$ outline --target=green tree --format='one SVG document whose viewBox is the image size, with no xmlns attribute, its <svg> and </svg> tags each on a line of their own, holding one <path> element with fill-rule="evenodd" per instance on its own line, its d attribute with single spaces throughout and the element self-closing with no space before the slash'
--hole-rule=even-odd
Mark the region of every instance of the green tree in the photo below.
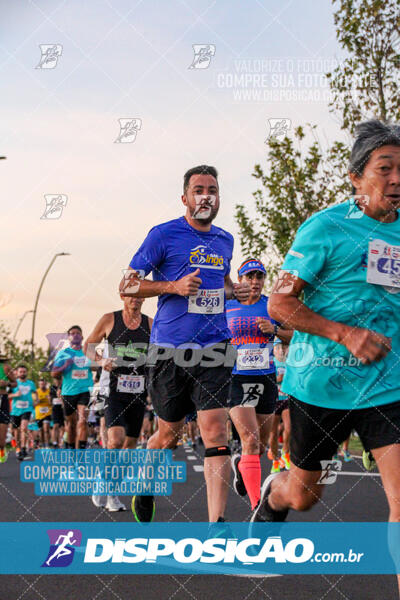
<svg viewBox="0 0 400 600">
<path fill-rule="evenodd" d="M 10 365 L 14 368 L 21 363 L 26 365 L 29 370 L 29 377 L 33 379 L 37 383 L 39 377 L 44 376 L 49 382 L 50 380 L 49 373 L 41 373 L 41 370 L 48 360 L 49 352 L 40 347 L 35 346 L 34 351 L 34 359 L 32 364 L 31 357 L 31 346 L 30 341 L 26 340 L 20 343 L 17 342 L 12 339 L 10 332 L 4 324 L 5 323 L 0 322 L 0 347 L 3 353 L 8 357 Z"/>
<path fill-rule="evenodd" d="M 331 109 L 342 114 L 342 128 L 352 133 L 357 123 L 368 118 L 377 118 L 385 122 L 390 120 L 399 121 L 400 117 L 399 73 L 400 61 L 400 8 L 398 0 L 340 0 L 340 7 L 334 14 L 337 39 L 342 47 L 349 55 L 332 73 L 328 73 L 333 99 L 330 105 Z M 335 5 L 337 0 L 332 0 Z"/>
<path fill-rule="evenodd" d="M 315 125 L 308 125 L 315 141 L 305 150 L 301 146 L 305 135 L 303 126 L 295 129 L 293 140 L 286 136 L 281 140 L 271 137 L 267 140 L 268 151 L 266 165 L 256 164 L 252 174 L 258 181 L 260 185 L 253 195 L 255 202 L 252 206 L 237 204 L 235 216 L 238 225 L 242 251 L 246 258 L 253 256 L 262 257 L 268 269 L 269 279 L 273 279 L 287 252 L 300 225 L 316 211 L 344 200 L 352 190 L 346 174 L 350 150 L 346 144 L 336 141 L 325 151 L 319 142 Z M 334 16 L 338 42 L 348 57 L 331 73 L 327 74 L 332 96 L 330 110 L 340 116 L 342 128 L 351 134 L 358 122 L 373 117 L 386 121 L 400 119 L 400 82 L 397 70 L 400 65 L 400 8 L 398 0 L 331 0 L 338 6 Z M 249 208 L 254 215 L 249 216 Z"/>
</svg>

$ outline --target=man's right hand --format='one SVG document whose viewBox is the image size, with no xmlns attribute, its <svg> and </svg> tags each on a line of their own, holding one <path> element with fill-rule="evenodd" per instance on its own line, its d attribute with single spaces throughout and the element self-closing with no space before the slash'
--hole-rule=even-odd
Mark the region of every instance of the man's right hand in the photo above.
<svg viewBox="0 0 400 600">
<path fill-rule="evenodd" d="M 340 342 L 357 358 L 361 360 L 362 364 L 370 364 L 374 361 L 379 361 L 385 357 L 391 349 L 391 339 L 377 332 L 362 328 L 352 327 L 348 327 L 344 333 Z"/>
<path fill-rule="evenodd" d="M 202 282 L 202 280 L 198 277 L 200 270 L 198 267 L 194 272 L 189 274 L 174 282 L 173 283 L 173 293 L 183 296 L 192 296 L 196 295 Z"/>
</svg>

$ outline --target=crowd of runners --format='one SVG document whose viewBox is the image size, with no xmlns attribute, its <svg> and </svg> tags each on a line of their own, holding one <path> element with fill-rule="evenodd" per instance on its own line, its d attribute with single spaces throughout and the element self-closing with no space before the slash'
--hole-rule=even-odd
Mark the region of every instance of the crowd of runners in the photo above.
<svg viewBox="0 0 400 600">
<path fill-rule="evenodd" d="M 364 448 L 364 464 L 369 469 L 375 460 L 390 507 L 389 521 L 400 521 L 400 218 L 400 127 L 371 121 L 359 125 L 349 161 L 350 198 L 316 213 L 301 225 L 268 296 L 263 294 L 268 273 L 259 257 L 250 257 L 242 263 L 235 277 L 230 271 L 234 242 L 232 234 L 213 224 L 221 205 L 217 169 L 204 164 L 184 173 L 182 201 L 185 215 L 153 227 L 135 253 L 118 287 L 123 309 L 102 315 L 83 344 L 82 329 L 76 325 L 68 329 L 68 343 L 56 355 L 49 372 L 36 383 L 29 379 L 27 365 L 9 365 L 4 355 L 0 363 L 0 463 L 5 461 L 7 436 L 11 435 L 19 461 L 26 458 L 30 447 L 85 448 L 96 443 L 110 449 L 145 447 L 149 449 L 174 448 L 185 439 L 203 454 L 209 522 L 224 525 L 229 487 L 249 499 L 250 522 L 284 521 L 290 510 L 306 511 L 320 499 L 324 486 L 319 484 L 323 462 L 341 454 L 346 461 L 351 459 L 348 445 L 351 432 L 356 432 Z M 149 495 L 133 497 L 132 510 L 137 522 L 150 522 L 155 516 L 155 498 Z M 118 497 L 93 496 L 94 505 L 112 510 L 126 509 Z M 141 311 L 145 298 L 159 297 L 154 320 Z M 261 462 L 269 460 L 270 475 L 262 482 Z"/>
</svg>

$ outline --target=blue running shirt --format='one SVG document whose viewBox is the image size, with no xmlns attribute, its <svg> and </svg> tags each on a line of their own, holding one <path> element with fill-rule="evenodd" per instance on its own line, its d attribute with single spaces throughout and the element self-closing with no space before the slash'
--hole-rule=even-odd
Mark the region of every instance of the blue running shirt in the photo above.
<svg viewBox="0 0 400 600">
<path fill-rule="evenodd" d="M 400 400 L 400 217 L 394 223 L 382 223 L 363 214 L 351 199 L 343 203 L 327 208 L 313 215 L 299 228 L 294 242 L 285 259 L 282 269 L 293 273 L 307 282 L 304 291 L 304 303 L 312 310 L 330 320 L 376 331 L 392 339 L 392 349 L 383 360 L 365 366 L 342 345 L 323 337 L 296 331 L 290 344 L 282 390 L 304 402 L 323 407 L 341 409 L 358 409 L 386 404 Z"/>
<path fill-rule="evenodd" d="M 72 358 L 74 359 L 74 363 L 64 371 L 62 373 L 62 386 L 61 391 L 62 395 L 74 395 L 90 391 L 89 388 L 93 386 L 93 380 L 91 370 L 90 368 L 91 362 L 85 355 L 82 349 L 76 350 L 70 347 L 68 347 L 58 352 L 54 360 L 54 366 L 57 367 L 62 366 L 64 363 Z"/>
<path fill-rule="evenodd" d="M 12 399 L 12 404 L 11 415 L 18 416 L 28 412 L 32 412 L 34 408 L 33 403 L 32 392 L 36 392 L 36 386 L 32 380 L 28 380 L 22 381 L 18 378 L 16 387 L 12 389 L 12 393 L 16 393 L 17 391 L 21 391 L 21 396 Z"/>
<path fill-rule="evenodd" d="M 273 356 L 273 334 L 264 334 L 260 329 L 256 321 L 256 317 L 262 317 L 269 320 L 274 324 L 280 325 L 269 316 L 267 307 L 268 301 L 268 297 L 262 294 L 259 301 L 250 305 L 243 304 L 236 300 L 229 300 L 226 305 L 226 311 L 228 324 L 231 334 L 231 343 L 237 347 L 238 353 L 237 359 L 232 373 L 246 375 L 264 375 L 275 372 L 275 368 Z"/>
<path fill-rule="evenodd" d="M 201 232 L 191 227 L 183 216 L 152 228 L 143 243 L 130 262 L 130 267 L 146 276 L 152 271 L 153 281 L 176 281 L 200 268 L 199 276 L 202 280 L 198 295 L 187 298 L 176 294 L 164 294 L 159 296 L 157 310 L 152 327 L 150 342 L 162 346 L 177 347 L 183 344 L 204 347 L 230 338 L 230 332 L 226 323 L 225 308 L 224 279 L 229 273 L 233 249 L 233 235 L 212 224 L 210 232 Z"/>
</svg>

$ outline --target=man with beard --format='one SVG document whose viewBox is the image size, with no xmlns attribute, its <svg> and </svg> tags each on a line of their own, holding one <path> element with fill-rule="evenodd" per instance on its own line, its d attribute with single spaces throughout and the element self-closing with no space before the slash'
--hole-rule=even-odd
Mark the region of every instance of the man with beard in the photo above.
<svg viewBox="0 0 400 600">
<path fill-rule="evenodd" d="M 250 290 L 248 284 L 233 284 L 229 276 L 233 247 L 233 238 L 231 234 L 211 224 L 219 210 L 219 189 L 216 168 L 203 165 L 190 169 L 184 176 L 182 202 L 186 208 L 185 215 L 152 228 L 144 242 L 132 259 L 130 267 L 120 285 L 120 292 L 142 298 L 160 296 L 151 334 L 151 344 L 148 360 L 148 387 L 159 422 L 159 429 L 149 440 L 147 449 L 171 448 L 175 446 L 184 423 L 185 416 L 197 410 L 199 427 L 205 448 L 204 472 L 207 488 L 209 522 L 223 522 L 228 491 L 230 471 L 229 449 L 226 432 L 227 402 L 232 368 L 225 364 L 230 335 L 225 314 L 225 300 L 234 297 L 241 301 L 247 299 Z M 155 505 L 153 496 L 134 496 L 132 503 L 133 514 L 139 522 L 151 521 L 154 515 Z M 153 281 L 142 279 L 152 271 Z"/>
<path fill-rule="evenodd" d="M 17 444 L 16 451 L 17 460 L 23 460 L 27 457 L 28 429 L 28 424 L 34 407 L 33 402 L 33 396 L 37 401 L 36 387 L 35 383 L 27 378 L 28 371 L 26 365 L 19 365 L 17 368 L 17 384 L 9 396 L 12 400 L 11 420 L 12 424 L 14 438 Z"/>
<path fill-rule="evenodd" d="M 67 448 L 85 449 L 87 441 L 87 430 L 85 410 L 89 402 L 90 396 L 89 390 L 93 385 L 93 380 L 90 368 L 90 362 L 86 357 L 82 349 L 82 342 L 83 338 L 81 326 L 75 325 L 68 329 L 68 337 L 70 346 L 58 352 L 55 358 L 51 375 L 58 378 L 62 373 L 62 386 L 61 391 L 67 424 Z"/>
</svg>

